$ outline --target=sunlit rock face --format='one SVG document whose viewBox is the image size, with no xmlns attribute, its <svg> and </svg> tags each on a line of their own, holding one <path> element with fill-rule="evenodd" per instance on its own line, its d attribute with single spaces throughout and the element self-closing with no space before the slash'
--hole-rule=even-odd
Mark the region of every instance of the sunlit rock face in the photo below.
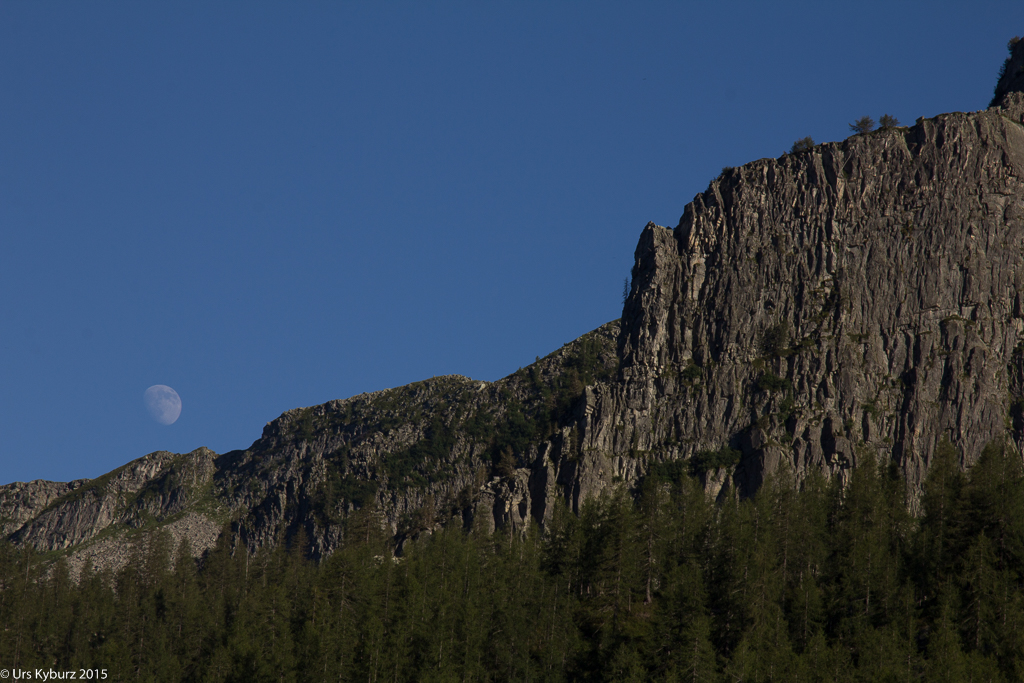
<svg viewBox="0 0 1024 683">
<path fill-rule="evenodd" d="M 726 171 L 688 205 L 675 230 L 648 225 L 637 252 L 634 287 L 622 320 L 622 382 L 606 389 L 593 412 L 610 416 L 587 433 L 593 447 L 623 454 L 623 439 L 608 427 L 616 417 L 638 431 L 637 448 L 684 458 L 730 446 L 741 454 L 730 483 L 745 494 L 754 491 L 766 472 L 786 461 L 799 476 L 813 468 L 838 477 L 869 455 L 898 463 L 913 495 L 919 488 L 936 443 L 944 435 L 962 450 L 965 465 L 973 461 L 987 442 L 1008 436 L 1020 447 L 1021 345 L 1024 329 L 1024 128 L 1019 97 L 1007 97 L 1008 106 L 972 114 L 955 113 L 919 121 L 913 127 L 884 129 L 781 158 L 762 160 Z"/>
</svg>

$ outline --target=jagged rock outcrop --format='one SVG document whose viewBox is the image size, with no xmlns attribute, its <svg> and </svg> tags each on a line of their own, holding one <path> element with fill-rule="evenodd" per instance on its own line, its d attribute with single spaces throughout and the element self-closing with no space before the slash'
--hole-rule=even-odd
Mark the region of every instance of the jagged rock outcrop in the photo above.
<svg viewBox="0 0 1024 683">
<path fill-rule="evenodd" d="M 197 502 L 212 479 L 214 453 L 203 447 L 187 455 L 157 452 L 138 459 L 99 478 L 85 482 L 80 481 L 61 496 L 54 498 L 11 535 L 18 543 L 28 543 L 41 550 L 60 550 L 89 541 L 115 523 L 130 528 L 141 528 L 154 519 L 167 520 Z M 9 504 L 5 490 L 2 504 Z"/>
<path fill-rule="evenodd" d="M 86 560 L 115 569 L 129 559 L 131 543 L 157 529 L 167 530 L 174 545 L 186 538 L 197 556 L 213 545 L 228 515 L 226 509 L 211 497 L 215 453 L 204 447 L 187 454 L 175 454 L 161 451 L 146 455 L 94 480 L 77 480 L 67 484 L 42 481 L 9 484 L 0 488 L 0 508 L 4 515 L 6 536 L 17 544 L 28 544 L 41 551 L 70 551 L 72 572 L 76 574 Z"/>
<path fill-rule="evenodd" d="M 251 550 L 305 533 L 313 557 L 328 555 L 342 541 L 344 519 L 356 509 L 371 506 L 398 543 L 449 522 L 485 528 L 524 527 L 530 518 L 545 519 L 577 463 L 569 450 L 579 448 L 574 429 L 585 386 L 616 375 L 618 321 L 609 323 L 498 382 L 486 383 L 459 376 L 438 377 L 401 387 L 287 412 L 265 426 L 263 434 L 249 449 L 218 455 L 204 448 L 186 455 L 155 452 L 95 480 L 65 484 L 38 482 L 0 486 L 0 504 L 11 540 L 45 550 L 64 550 L 71 556 L 73 574 L 88 560 L 96 566 L 118 567 L 131 557 L 131 545 L 158 530 L 168 530 L 174 545 L 187 538 L 193 553 L 200 556 L 225 531 Z"/>
<path fill-rule="evenodd" d="M 87 482 L 83 479 L 65 483 L 40 480 L 25 483 L 17 482 L 3 486 L 3 495 L 0 499 L 0 532 L 7 537 L 22 527 L 25 523 L 34 518 L 53 501 L 64 496 Z"/>
<path fill-rule="evenodd" d="M 242 511 L 235 525 L 242 541 L 253 549 L 273 540 L 283 529 L 288 536 L 302 529 L 308 537 L 313 555 L 328 554 L 341 541 L 341 521 L 354 510 L 373 503 L 386 525 L 399 541 L 449 522 L 493 528 L 525 525 L 530 518 L 545 519 L 562 489 L 559 482 L 567 463 L 576 463 L 568 452 L 579 444 L 572 439 L 585 384 L 613 377 L 617 367 L 618 322 L 599 328 L 501 381 L 489 384 L 459 376 L 440 377 L 393 389 L 288 412 L 266 426 L 262 437 L 247 450 L 218 457 L 216 484 L 230 508 Z"/>
<path fill-rule="evenodd" d="M 812 467 L 839 476 L 868 454 L 898 462 L 913 493 L 919 489 L 936 442 L 945 435 L 962 450 L 965 465 L 973 461 L 987 442 L 1009 435 L 1019 449 L 1022 435 L 1011 414 L 1021 397 L 1022 298 L 1024 289 L 1024 108 L 1012 97 L 1011 105 L 972 114 L 946 114 L 908 128 L 885 129 L 776 159 L 765 159 L 725 172 L 688 206 L 675 231 L 649 224 L 638 248 L 633 291 L 623 316 L 621 384 L 607 386 L 592 410 L 605 417 L 587 430 L 587 445 L 613 454 L 626 451 L 612 423 L 625 417 L 638 449 L 659 458 L 686 458 L 727 447 L 741 453 L 732 484 L 749 494 L 780 461 L 789 461 L 799 475 Z"/>
<path fill-rule="evenodd" d="M 202 449 L 186 455 L 154 453 L 90 482 L 19 484 L 0 487 L 0 520 L 5 534 L 17 543 L 68 553 L 73 561 L 118 566 L 134 541 L 164 529 L 199 555 L 224 531 L 250 550 L 304 534 L 312 556 L 324 557 L 343 542 L 345 520 L 358 510 L 371 510 L 400 544 L 445 524 L 521 530 L 531 519 L 543 524 L 562 500 L 573 510 L 610 487 L 636 487 L 644 477 L 688 470 L 700 477 L 709 496 L 750 495 L 769 472 L 786 462 L 799 479 L 814 470 L 842 480 L 867 457 L 894 462 L 903 470 L 913 505 L 937 443 L 949 438 L 968 467 L 988 442 L 1004 441 L 1019 453 L 1024 442 L 1024 92 L 1024 47 L 1017 42 L 1001 76 L 993 109 L 946 114 L 726 170 L 691 202 L 674 230 L 650 224 L 642 231 L 622 320 L 609 323 L 497 383 L 447 376 L 286 413 L 269 424 L 250 448 L 221 455 Z"/>
</svg>

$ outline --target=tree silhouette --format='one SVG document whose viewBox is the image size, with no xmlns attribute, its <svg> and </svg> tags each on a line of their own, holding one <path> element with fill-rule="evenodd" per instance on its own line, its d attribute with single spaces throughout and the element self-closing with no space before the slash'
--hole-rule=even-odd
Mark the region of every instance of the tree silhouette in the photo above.
<svg viewBox="0 0 1024 683">
<path fill-rule="evenodd" d="M 795 154 L 796 153 L 805 152 L 813 150 L 815 144 L 812 138 L 808 136 L 794 142 L 789 153 Z"/>
<path fill-rule="evenodd" d="M 891 128 L 898 127 L 900 124 L 897 118 L 888 114 L 885 114 L 880 117 L 879 124 L 881 128 Z"/>
<path fill-rule="evenodd" d="M 849 124 L 851 130 L 856 134 L 860 134 L 869 132 L 875 128 L 875 122 L 870 116 L 862 116 L 853 123 Z"/>
</svg>

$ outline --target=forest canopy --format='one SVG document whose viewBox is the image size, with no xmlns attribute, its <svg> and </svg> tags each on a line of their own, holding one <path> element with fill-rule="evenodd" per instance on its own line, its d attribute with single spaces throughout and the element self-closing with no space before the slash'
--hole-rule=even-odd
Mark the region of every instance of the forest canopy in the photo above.
<svg viewBox="0 0 1024 683">
<path fill-rule="evenodd" d="M 917 518 L 908 513 L 903 484 L 894 465 L 866 461 L 853 470 L 845 488 L 814 475 L 797 487 L 790 472 L 778 471 L 753 498 L 714 503 L 684 468 L 648 478 L 635 493 L 621 489 L 585 505 L 578 516 L 560 508 L 545 530 L 492 534 L 449 528 L 406 545 L 402 557 L 394 557 L 372 508 L 348 517 L 343 548 L 318 564 L 308 561 L 302 540 L 250 555 L 225 536 L 199 563 L 192 559 L 187 545 L 173 548 L 168 536 L 153 536 L 117 574 L 86 569 L 75 584 L 64 561 L 5 545 L 0 548 L 0 658 L 8 668 L 106 668 L 115 680 L 180 681 L 636 680 L 743 681 L 1024 680 L 1024 477 L 1019 456 L 991 444 L 967 473 L 961 472 L 957 450 L 944 441 L 931 465 Z"/>
</svg>

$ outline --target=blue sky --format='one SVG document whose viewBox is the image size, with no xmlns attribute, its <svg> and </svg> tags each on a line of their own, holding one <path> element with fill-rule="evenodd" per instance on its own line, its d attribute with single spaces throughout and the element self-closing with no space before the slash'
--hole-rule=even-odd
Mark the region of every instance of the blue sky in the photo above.
<svg viewBox="0 0 1024 683">
<path fill-rule="evenodd" d="M 494 381 L 620 314 L 622 288 L 640 231 L 649 220 L 674 227 L 686 203 L 725 167 L 780 154 L 807 134 L 819 142 L 843 139 L 858 116 L 891 113 L 905 123 L 949 111 L 985 108 L 1011 36 L 1024 33 L 1024 3 L 463 3 L 0 2 L 0 482 L 94 477 L 151 451 L 244 448 L 282 411 L 450 373 Z M 168 427 L 147 414 L 142 393 L 154 383 L 173 386 L 183 398 L 181 418 Z"/>
</svg>

